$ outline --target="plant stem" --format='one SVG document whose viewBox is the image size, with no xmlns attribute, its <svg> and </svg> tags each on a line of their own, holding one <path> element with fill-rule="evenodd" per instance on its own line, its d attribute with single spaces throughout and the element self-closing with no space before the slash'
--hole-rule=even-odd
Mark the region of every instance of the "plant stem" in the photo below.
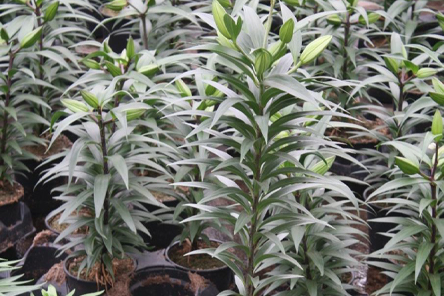
<svg viewBox="0 0 444 296">
<path fill-rule="evenodd" d="M 273 13 L 276 0 L 270 0 L 270 8 L 267 22 L 266 29 L 263 42 L 263 48 L 267 48 L 267 41 L 270 30 L 271 30 L 272 20 Z"/>
<path fill-rule="evenodd" d="M 347 51 L 346 49 L 348 46 L 349 42 L 350 26 L 351 28 L 350 19 L 350 14 L 347 10 L 346 19 L 344 30 L 344 38 L 343 57 L 342 75 L 342 79 L 346 79 L 347 72 L 348 68 Z"/>
<path fill-rule="evenodd" d="M 40 54 L 39 61 L 39 68 L 38 66 L 39 72 L 39 79 L 43 81 L 43 74 L 44 56 Z M 41 15 L 41 8 L 40 6 L 36 6 L 35 13 L 37 17 L 38 28 L 42 26 Z M 42 28 L 42 33 L 40 34 L 39 45 L 39 51 L 43 51 L 43 45 L 44 33 Z M 39 97 L 43 99 L 44 89 L 42 85 L 39 85 Z M 37 125 L 37 136 L 38 134 L 39 136 L 42 131 L 42 127 L 39 123 L 39 125 Z M 40 114 L 43 118 L 43 106 L 39 106 L 38 108 L 39 116 Z"/>
<path fill-rule="evenodd" d="M 435 261 L 434 263 L 436 252 L 436 239 L 437 229 L 436 225 L 434 221 L 437 217 L 437 187 L 435 181 L 435 175 L 438 165 L 438 156 L 439 146 L 436 142 L 435 153 L 435 159 L 433 167 L 431 171 L 431 175 L 430 180 L 432 200 L 433 200 L 432 207 L 432 224 L 431 243 L 434 245 L 429 255 L 429 273 L 434 275 L 435 271 Z M 431 283 L 429 278 L 429 285 L 431 288 Z"/>
<path fill-rule="evenodd" d="M 120 103 L 120 96 L 117 94 L 116 93 L 114 100 L 114 108 L 118 107 Z M 116 86 L 117 91 L 123 90 L 122 89 L 123 85 L 123 81 L 120 81 Z M 116 121 L 113 121 L 113 124 L 111 129 L 112 133 L 114 133 L 116 129 L 117 125 L 116 126 Z M 123 73 L 124 75 L 124 72 Z"/>
<path fill-rule="evenodd" d="M 404 84 L 402 76 L 404 75 L 403 71 L 402 70 L 401 77 L 397 78 L 399 79 L 399 83 L 400 93 L 398 103 L 398 111 L 400 111 L 400 113 L 403 109 L 404 96 L 404 92 L 403 87 L 404 89 Z M 393 104 L 393 107 L 395 111 L 395 104 Z"/>
<path fill-rule="evenodd" d="M 101 142 L 101 146 L 103 162 L 103 172 L 105 175 L 109 174 L 109 170 L 107 156 L 107 148 L 105 134 L 105 128 L 103 120 L 102 111 L 99 107 L 98 113 L 99 111 L 99 116 L 98 121 L 100 132 Z M 109 223 L 109 206 L 108 191 L 105 196 L 103 209 L 104 207 L 104 225 L 108 225 Z"/>
<path fill-rule="evenodd" d="M 142 35 L 144 47 L 147 51 L 148 49 L 148 35 L 146 25 L 147 24 L 146 19 L 146 14 L 141 14 L 140 16 L 142 23 L 143 30 Z"/>
<path fill-rule="evenodd" d="M 253 296 L 255 291 L 253 284 L 250 279 L 254 278 L 254 263 L 258 241 L 255 241 L 255 237 L 258 230 L 257 228 L 259 215 L 258 208 L 260 198 L 260 194 L 258 189 L 256 193 L 253 188 L 252 198 L 253 196 L 252 213 L 253 215 L 249 233 L 249 245 L 250 255 L 248 259 L 248 262 L 246 274 L 247 278 L 246 283 L 246 290 L 248 296 Z M 261 179 L 261 169 L 262 147 L 262 142 L 258 145 L 260 146 L 255 149 L 255 162 L 254 180 L 259 183 Z M 263 135 L 258 125 L 255 126 L 256 134 L 256 138 L 261 139 L 268 135 Z M 262 82 L 260 84 L 260 97 L 262 97 L 264 90 L 264 86 Z M 259 115 L 263 115 L 263 108 L 260 104 L 259 109 L 260 107 Z"/>
</svg>

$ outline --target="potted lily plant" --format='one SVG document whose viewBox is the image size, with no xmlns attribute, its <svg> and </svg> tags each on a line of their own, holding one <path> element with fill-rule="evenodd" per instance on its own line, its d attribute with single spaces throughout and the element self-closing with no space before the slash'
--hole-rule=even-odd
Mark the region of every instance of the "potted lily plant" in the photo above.
<svg viewBox="0 0 444 296">
<path fill-rule="evenodd" d="M 440 271 L 442 263 L 439 256 L 440 243 L 442 236 L 442 219 L 439 211 L 442 194 L 440 187 L 442 180 L 442 150 L 443 122 L 440 110 L 436 110 L 431 127 L 431 132 L 426 132 L 420 144 L 402 144 L 395 140 L 390 144 L 397 148 L 402 156 L 396 156 L 397 178 L 385 184 L 373 192 L 369 197 L 381 195 L 391 197 L 378 201 L 396 205 L 395 211 L 409 213 L 408 217 L 388 217 L 375 219 L 374 223 L 389 223 L 393 225 L 392 229 L 384 234 L 390 238 L 383 248 L 372 253 L 370 257 L 376 259 L 387 259 L 389 263 L 377 261 L 368 262 L 388 271 L 391 281 L 378 292 L 379 294 L 386 293 L 408 293 L 408 295 L 441 295 L 441 290 L 443 279 Z"/>
<path fill-rule="evenodd" d="M 213 1 L 213 16 L 218 35 L 218 44 L 199 45 L 196 49 L 215 53 L 221 62 L 228 61 L 233 66 L 230 70 L 212 72 L 220 80 L 207 83 L 224 94 L 219 97 L 211 98 L 218 102 L 214 111 L 206 110 L 190 110 L 177 113 L 201 117 L 198 127 L 198 131 L 209 135 L 189 144 L 205 149 L 214 154 L 214 159 L 197 156 L 189 161 L 203 167 L 207 173 L 196 181 L 175 183 L 195 189 L 203 189 L 203 198 L 186 206 L 200 210 L 195 216 L 183 221 L 187 222 L 215 220 L 231 226 L 232 235 L 238 235 L 238 240 L 232 240 L 205 249 L 189 252 L 190 256 L 208 254 L 224 262 L 235 274 L 236 290 L 224 293 L 239 295 L 256 295 L 267 289 L 274 281 L 284 281 L 297 280 L 301 275 L 290 272 L 277 274 L 259 272 L 268 267 L 272 269 L 286 261 L 293 268 L 302 268 L 300 263 L 286 253 L 284 246 L 285 236 L 278 225 L 299 225 L 298 221 L 285 214 L 274 215 L 274 208 L 301 207 L 292 194 L 303 188 L 316 188 L 326 183 L 329 189 L 342 191 L 347 199 L 355 206 L 359 204 L 351 191 L 341 182 L 325 183 L 319 175 L 299 176 L 299 160 L 287 155 L 303 137 L 309 137 L 314 145 L 330 145 L 315 136 L 320 134 L 309 128 L 311 122 L 318 121 L 323 109 L 299 110 L 292 112 L 284 112 L 284 108 L 294 107 L 303 101 L 329 109 L 329 103 L 318 93 L 308 91 L 299 81 L 290 76 L 302 65 L 311 63 L 329 44 L 332 36 L 322 36 L 306 46 L 302 53 L 298 38 L 303 24 L 298 28 L 292 12 L 281 2 L 281 9 L 284 22 L 279 32 L 279 40 L 274 41 L 269 34 L 276 3 L 272 0 L 265 25 L 253 9 L 244 6 L 243 16 L 230 16 L 218 1 Z M 208 203 L 221 196 L 229 202 L 228 206 L 221 207 Z M 324 223 L 304 211 L 303 218 L 310 224 Z M 221 144 L 229 148 L 234 156 L 216 148 Z M 299 153 L 309 153 L 308 144 Z M 251 34 L 252 30 L 259 30 L 258 34 Z M 336 113 L 326 111 L 327 116 Z M 298 128 L 308 133 L 298 132 Z"/>
<path fill-rule="evenodd" d="M 141 222 L 153 217 L 143 209 L 142 203 L 150 203 L 163 207 L 144 186 L 140 177 L 134 174 L 132 168 L 136 166 L 140 158 L 160 157 L 146 145 L 154 140 L 135 132 L 139 118 L 151 107 L 143 103 L 122 103 L 117 107 L 113 107 L 113 98 L 120 93 L 113 84 L 105 89 L 97 89 L 95 93 L 81 90 L 81 100 L 63 99 L 62 102 L 67 108 L 69 115 L 57 124 L 50 145 L 66 129 L 76 122 L 80 136 L 62 162 L 47 172 L 43 179 L 58 176 L 68 176 L 68 182 L 59 198 L 65 202 L 55 213 L 61 212 L 60 223 L 69 218 L 70 225 L 58 236 L 58 242 L 79 228 L 87 226 L 88 230 L 87 234 L 68 243 L 61 250 L 66 250 L 82 245 L 65 260 L 64 266 L 67 277 L 68 288 L 84 294 L 110 288 L 118 278 L 134 271 L 135 263 L 128 254 L 146 248 L 143 240 L 138 234 L 138 230 L 150 234 Z M 87 208 L 92 215 L 76 215 L 75 212 Z M 159 143 L 167 149 L 167 145 Z"/>
</svg>

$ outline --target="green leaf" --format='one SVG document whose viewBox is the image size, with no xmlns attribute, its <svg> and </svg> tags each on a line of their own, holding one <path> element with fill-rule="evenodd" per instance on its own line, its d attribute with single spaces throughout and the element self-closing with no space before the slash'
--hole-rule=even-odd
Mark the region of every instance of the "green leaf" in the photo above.
<svg viewBox="0 0 444 296">
<path fill-rule="evenodd" d="M 315 251 L 308 251 L 307 253 L 308 257 L 312 260 L 315 265 L 319 270 L 322 277 L 324 274 L 324 260 L 322 256 L 319 252 Z"/>
<path fill-rule="evenodd" d="M 105 175 L 101 174 L 95 177 L 94 184 L 94 202 L 96 217 L 97 218 L 100 216 L 104 203 L 107 193 L 110 179 L 110 175 L 108 174 Z"/>
<path fill-rule="evenodd" d="M 403 157 L 396 157 L 395 160 L 396 165 L 402 170 L 405 174 L 412 175 L 419 173 L 420 171 L 418 166 L 410 160 Z"/>
<path fill-rule="evenodd" d="M 427 227 L 426 227 L 422 225 L 417 225 L 415 226 L 409 226 L 405 227 L 400 231 L 393 237 L 387 243 L 384 248 L 387 249 L 395 245 L 403 240 L 423 231 L 427 230 Z"/>
<path fill-rule="evenodd" d="M 113 204 L 115 208 L 121 217 L 122 219 L 130 229 L 132 231 L 137 234 L 137 230 L 130 212 L 129 211 L 127 207 L 121 200 L 116 199 L 112 199 Z"/>
<path fill-rule="evenodd" d="M 392 294 L 396 287 L 400 284 L 409 276 L 414 272 L 415 268 L 415 262 L 410 262 L 402 268 L 396 276 L 391 284 L 390 290 L 390 294 Z"/>
<path fill-rule="evenodd" d="M 305 227 L 301 226 L 293 226 L 291 229 L 291 235 L 295 248 L 296 253 L 298 253 L 299 249 L 299 246 L 305 234 Z"/>
<path fill-rule="evenodd" d="M 225 24 L 225 15 L 227 14 L 225 10 L 222 6 L 217 0 L 213 0 L 212 5 L 212 12 L 218 31 L 225 37 L 231 40 L 231 36 Z"/>
<path fill-rule="evenodd" d="M 444 95 L 444 84 L 439 80 L 435 77 L 432 80 L 433 86 L 435 91 L 440 94 Z"/>
<path fill-rule="evenodd" d="M 236 20 L 238 21 L 236 23 L 231 16 L 227 14 L 225 14 L 224 17 L 224 23 L 226 28 L 230 35 L 232 40 L 235 41 L 239 35 L 241 31 L 242 27 L 242 20 L 240 17 Z"/>
<path fill-rule="evenodd" d="M 435 296 L 441 296 L 441 275 L 439 274 L 429 274 L 430 282 Z"/>
<path fill-rule="evenodd" d="M 126 164 L 125 160 L 121 155 L 115 154 L 117 155 L 109 156 L 108 157 L 108 158 L 112 163 L 117 171 L 120 175 L 127 189 L 129 189 L 129 183 L 128 168 Z"/>
<path fill-rule="evenodd" d="M 407 60 L 404 61 L 405 66 L 409 69 L 415 74 L 418 72 L 419 68 L 419 66 L 418 66 L 412 62 Z"/>
<path fill-rule="evenodd" d="M 323 175 L 330 169 L 336 157 L 334 156 L 330 156 L 332 157 L 328 157 L 324 162 L 323 160 L 317 163 L 310 168 L 310 170 L 318 174 Z"/>
<path fill-rule="evenodd" d="M 243 212 L 241 212 L 235 224 L 234 234 L 236 234 L 251 220 L 252 216 L 247 214 L 244 210 Z"/>
<path fill-rule="evenodd" d="M 175 82 L 176 87 L 180 93 L 182 97 L 191 97 L 192 95 L 192 93 L 189 87 L 185 84 L 183 80 L 179 78 L 180 79 L 176 79 Z"/>
<path fill-rule="evenodd" d="M 426 261 L 434 245 L 434 244 L 427 242 L 422 242 L 418 249 L 418 251 L 416 255 L 415 272 L 415 285 L 417 281 L 417 279 L 421 271 L 422 267 Z"/>
</svg>

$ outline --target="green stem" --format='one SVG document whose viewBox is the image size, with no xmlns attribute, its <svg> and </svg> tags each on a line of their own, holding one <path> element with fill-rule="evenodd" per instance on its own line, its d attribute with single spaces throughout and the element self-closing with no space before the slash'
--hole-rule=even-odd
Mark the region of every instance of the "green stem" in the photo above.
<svg viewBox="0 0 444 296">
<path fill-rule="evenodd" d="M 267 41 L 269 33 L 271 29 L 272 21 L 272 17 L 276 0 L 271 0 L 270 3 L 270 8 L 267 22 L 266 29 L 264 37 L 263 46 L 263 48 L 267 48 Z"/>
<path fill-rule="evenodd" d="M 294 73 L 293 72 L 297 71 L 300 66 L 302 65 L 301 61 L 299 61 L 296 65 L 287 72 L 287 75 Z"/>
</svg>

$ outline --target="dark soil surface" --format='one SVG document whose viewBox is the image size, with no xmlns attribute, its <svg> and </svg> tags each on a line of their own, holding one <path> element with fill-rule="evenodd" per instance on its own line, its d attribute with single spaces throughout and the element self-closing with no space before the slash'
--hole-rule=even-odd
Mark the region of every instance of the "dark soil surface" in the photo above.
<svg viewBox="0 0 444 296">
<path fill-rule="evenodd" d="M 50 149 L 47 151 L 47 146 L 38 145 L 34 146 L 29 146 L 25 148 L 28 152 L 30 152 L 36 156 L 40 159 L 44 159 L 51 156 L 56 154 L 59 153 L 65 149 L 70 148 L 72 145 L 71 141 L 65 136 L 64 135 L 60 135 L 55 141 L 52 145 Z M 49 141 L 52 137 L 47 135 L 42 137 L 44 139 Z"/>
<path fill-rule="evenodd" d="M 84 280 L 91 281 L 99 281 L 99 283 L 105 286 L 105 283 L 111 283 L 112 281 L 111 275 L 106 272 L 104 267 L 98 262 L 93 266 L 92 266 L 88 274 L 86 274 L 86 269 L 80 271 L 80 278 Z M 122 259 L 114 258 L 112 262 L 113 266 L 113 272 L 116 277 L 124 276 L 128 277 L 135 269 L 134 261 L 129 258 Z M 68 264 L 68 270 L 71 275 L 77 276 L 79 269 L 84 257 L 71 259 Z"/>
<path fill-rule="evenodd" d="M 66 223 L 59 224 L 59 220 L 62 214 L 61 212 L 48 220 L 48 223 L 51 228 L 57 232 L 60 233 L 64 230 L 69 227 L 70 224 Z M 86 226 L 84 226 L 72 232 L 72 235 L 76 235 L 87 234 L 88 230 Z M 86 212 L 81 210 L 79 213 L 81 215 L 85 215 L 86 217 L 87 213 Z"/>
<path fill-rule="evenodd" d="M 377 144 L 378 140 L 372 137 L 364 136 L 359 137 L 355 137 L 352 132 L 357 130 L 339 128 L 335 129 L 328 129 L 326 132 L 326 136 L 332 137 L 337 139 L 338 141 L 351 143 L 351 145 L 362 144 Z M 382 120 L 378 118 L 374 120 L 368 120 L 362 117 L 358 117 L 359 121 L 350 121 L 348 122 L 363 126 L 369 130 L 377 129 L 381 133 L 388 136 L 391 134 L 388 128 L 387 128 Z"/>
<path fill-rule="evenodd" d="M 189 243 L 184 242 L 182 245 L 178 244 L 174 245 L 170 250 L 168 255 L 172 261 L 181 266 L 196 270 L 207 270 L 219 268 L 225 266 L 222 262 L 208 255 L 199 255 L 183 256 L 191 251 L 191 247 Z M 199 240 L 198 245 L 198 249 L 204 249 L 209 247 L 205 242 Z M 211 242 L 211 246 L 210 247 L 215 248 L 219 247 L 219 243 L 215 242 Z"/>
</svg>

